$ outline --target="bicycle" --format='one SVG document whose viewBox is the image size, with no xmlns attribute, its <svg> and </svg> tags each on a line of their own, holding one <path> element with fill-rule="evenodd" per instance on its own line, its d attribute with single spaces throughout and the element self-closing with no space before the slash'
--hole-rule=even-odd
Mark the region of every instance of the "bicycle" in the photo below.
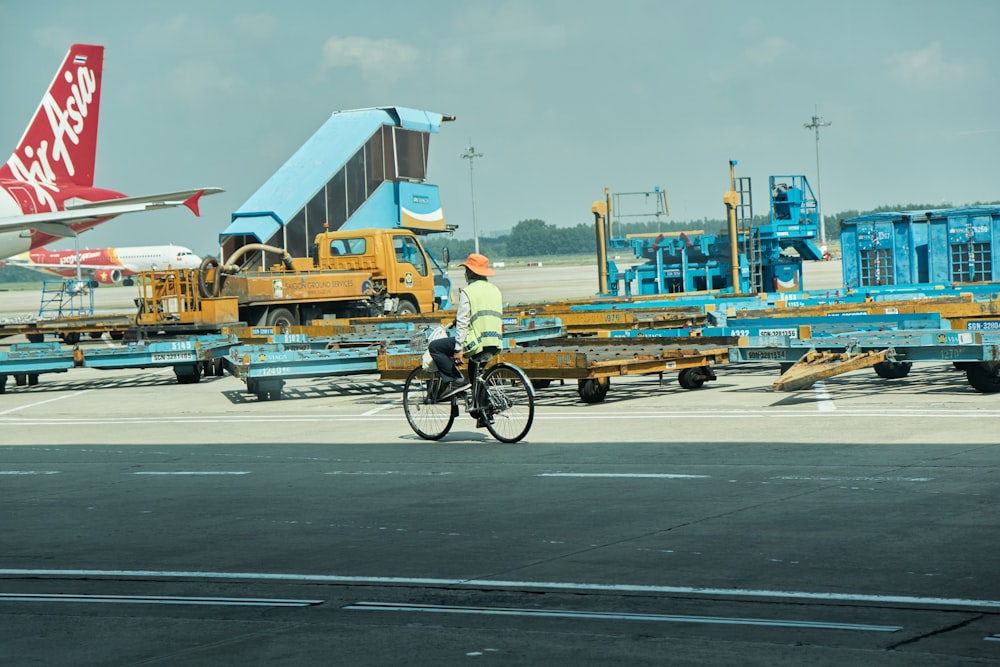
<svg viewBox="0 0 1000 667">
<path fill-rule="evenodd" d="M 534 392 L 530 381 L 522 369 L 505 361 L 486 368 L 487 364 L 494 356 L 492 352 L 483 352 L 473 358 L 478 367 L 477 375 L 470 377 L 470 389 L 464 392 L 466 413 L 477 419 L 477 427 L 484 427 L 498 440 L 505 443 L 517 443 L 527 434 L 533 422 L 534 410 Z M 438 372 L 416 367 L 408 376 L 404 384 L 403 405 L 408 423 L 417 435 L 428 440 L 439 440 L 449 432 L 459 412 L 459 395 L 443 399 L 438 398 L 443 382 Z"/>
</svg>

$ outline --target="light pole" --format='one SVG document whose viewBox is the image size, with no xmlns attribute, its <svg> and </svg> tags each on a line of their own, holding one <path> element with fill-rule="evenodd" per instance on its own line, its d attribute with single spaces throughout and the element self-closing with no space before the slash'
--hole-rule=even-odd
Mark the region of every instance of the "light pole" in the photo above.
<svg viewBox="0 0 1000 667">
<path fill-rule="evenodd" d="M 825 232 L 825 223 L 822 208 L 823 202 L 820 171 L 819 142 L 819 128 L 829 126 L 833 123 L 825 121 L 817 115 L 812 115 L 811 122 L 803 125 L 804 129 L 810 129 L 815 130 L 817 179 L 818 203 L 819 234 L 820 238 L 821 246 L 825 247 L 826 243 Z"/>
<path fill-rule="evenodd" d="M 469 160 L 470 170 L 470 185 L 471 191 L 472 213 L 473 228 L 475 248 L 475 253 L 479 254 L 480 250 L 476 216 L 475 191 L 474 182 L 474 159 L 483 157 L 483 154 L 475 152 L 470 140 L 470 145 L 466 151 L 460 154 L 461 158 Z"/>
</svg>

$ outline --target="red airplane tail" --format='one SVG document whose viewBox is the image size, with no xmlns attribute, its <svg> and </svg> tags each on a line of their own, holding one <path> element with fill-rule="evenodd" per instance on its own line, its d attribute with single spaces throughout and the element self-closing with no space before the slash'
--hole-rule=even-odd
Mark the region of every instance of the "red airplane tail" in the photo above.
<svg viewBox="0 0 1000 667">
<path fill-rule="evenodd" d="M 73 44 L 57 74 L 43 98 L 32 120 L 11 157 L 0 169 L 0 179 L 7 178 L 35 183 L 92 187 L 94 179 L 104 47 L 96 45 Z"/>
</svg>

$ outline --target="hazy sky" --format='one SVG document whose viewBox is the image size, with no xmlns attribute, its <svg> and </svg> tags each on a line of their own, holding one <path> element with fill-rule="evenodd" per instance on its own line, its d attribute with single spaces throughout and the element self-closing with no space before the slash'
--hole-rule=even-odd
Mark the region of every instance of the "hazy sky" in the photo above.
<svg viewBox="0 0 1000 667">
<path fill-rule="evenodd" d="M 132 196 L 200 186 L 222 186 L 228 192 L 204 199 L 201 219 L 179 210 L 121 217 L 81 237 L 86 246 L 174 242 L 204 253 L 217 251 L 217 238 L 234 212 L 335 110 L 398 105 L 458 116 L 432 138 L 428 181 L 440 186 L 446 221 L 460 225 L 458 237 L 472 236 L 469 161 L 458 157 L 470 143 L 485 156 L 475 161 L 475 199 L 480 235 L 508 230 L 520 220 L 538 218 L 561 227 L 592 222 L 591 205 L 607 188 L 620 193 L 666 188 L 673 220 L 722 218 L 729 159 L 739 160 L 738 175 L 753 178 L 755 213 L 767 209 L 767 176 L 805 173 L 817 190 L 815 135 L 802 127 L 816 113 L 833 124 L 819 135 L 824 213 L 899 203 L 954 205 L 1000 199 L 1000 38 L 1000 3 L 991 0 L 683 1 L 671 0 L 599 2 L 576 0 L 425 2 L 287 2 L 0 0 L 0 91 L 0 151 L 9 156 L 71 42 L 97 43 L 106 47 L 96 182 Z"/>
</svg>

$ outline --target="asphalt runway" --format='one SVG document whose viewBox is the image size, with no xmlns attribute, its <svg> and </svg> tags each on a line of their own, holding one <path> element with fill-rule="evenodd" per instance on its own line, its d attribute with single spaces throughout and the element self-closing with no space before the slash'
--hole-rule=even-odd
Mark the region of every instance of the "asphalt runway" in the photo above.
<svg viewBox="0 0 1000 667">
<path fill-rule="evenodd" d="M 521 444 L 500 445 L 463 413 L 442 442 L 419 440 L 401 412 L 401 385 L 365 376 L 289 381 L 281 401 L 259 402 L 231 375 L 178 386 L 170 369 L 103 371 L 85 368 L 42 376 L 37 386 L 10 387 L 0 399 L 0 628 L 0 665 L 311 665 L 346 664 L 663 665 L 992 665 L 1000 662 L 1000 604 L 998 396 L 979 394 L 948 364 L 916 364 L 908 377 L 887 382 L 868 370 L 841 375 L 794 393 L 769 393 L 777 365 L 723 365 L 701 390 L 683 390 L 672 375 L 615 378 L 604 403 L 583 404 L 569 382 L 538 391 L 534 427 Z"/>
</svg>

